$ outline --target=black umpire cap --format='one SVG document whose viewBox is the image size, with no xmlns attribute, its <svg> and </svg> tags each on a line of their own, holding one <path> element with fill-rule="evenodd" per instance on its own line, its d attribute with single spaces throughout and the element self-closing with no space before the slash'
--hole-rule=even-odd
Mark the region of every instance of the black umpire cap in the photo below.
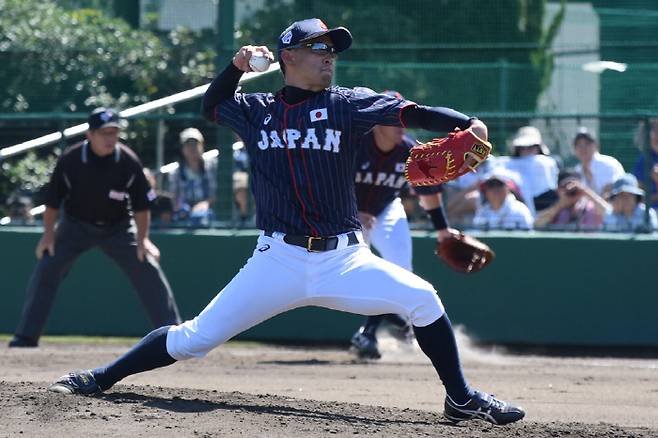
<svg viewBox="0 0 658 438">
<path fill-rule="evenodd" d="M 99 107 L 92 111 L 88 118 L 89 130 L 95 130 L 103 128 L 110 127 L 122 128 L 123 126 L 120 119 L 119 112 L 114 109 L 109 108 Z"/>
<path fill-rule="evenodd" d="M 298 45 L 304 42 L 327 34 L 331 39 L 337 53 L 347 50 L 352 45 L 352 36 L 348 29 L 341 27 L 333 28 L 329 29 L 323 21 L 317 18 L 312 18 L 299 21 L 293 23 L 282 32 L 278 40 L 278 52 L 280 57 L 281 51 Z"/>
</svg>

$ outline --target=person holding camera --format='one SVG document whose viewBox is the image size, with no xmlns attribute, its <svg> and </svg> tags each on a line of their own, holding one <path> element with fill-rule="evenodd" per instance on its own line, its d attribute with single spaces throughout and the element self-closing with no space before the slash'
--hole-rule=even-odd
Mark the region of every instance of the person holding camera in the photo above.
<svg viewBox="0 0 658 438">
<path fill-rule="evenodd" d="M 578 172 L 573 170 L 566 170 L 559 173 L 557 191 L 558 199 L 554 204 L 538 213 L 535 219 L 535 228 L 554 228 L 562 230 L 593 231 L 601 228 L 603 218 L 610 207 L 607 202 L 584 183 L 582 175 Z"/>
</svg>

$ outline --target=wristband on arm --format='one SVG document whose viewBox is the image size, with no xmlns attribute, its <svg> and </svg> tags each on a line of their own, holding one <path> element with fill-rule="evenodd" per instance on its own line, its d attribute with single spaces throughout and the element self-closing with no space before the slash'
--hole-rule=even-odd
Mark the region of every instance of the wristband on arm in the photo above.
<svg viewBox="0 0 658 438">
<path fill-rule="evenodd" d="M 436 208 L 431 210 L 426 210 L 426 212 L 429 216 L 433 225 L 435 230 L 439 231 L 448 228 L 448 222 L 442 207 L 440 206 Z"/>
</svg>

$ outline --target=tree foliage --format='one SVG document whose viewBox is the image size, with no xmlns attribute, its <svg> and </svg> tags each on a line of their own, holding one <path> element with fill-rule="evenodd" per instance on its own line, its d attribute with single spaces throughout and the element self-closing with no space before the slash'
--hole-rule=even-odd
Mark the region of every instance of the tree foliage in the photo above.
<svg viewBox="0 0 658 438">
<path fill-rule="evenodd" d="M 417 0 L 406 2 L 395 0 L 333 0 L 329 2 L 322 0 L 272 0 L 240 29 L 241 43 L 266 44 L 275 48 L 278 35 L 292 21 L 315 16 L 323 19 L 330 27 L 343 26 L 349 28 L 354 37 L 353 48 L 341 55 L 341 61 L 368 61 L 381 63 L 382 68 L 359 73 L 362 67 L 348 68 L 349 63 L 339 64 L 339 77 L 342 85 L 365 85 L 380 89 L 402 86 L 416 99 L 440 100 L 443 104 L 458 105 L 463 108 L 493 110 L 501 108 L 482 108 L 482 95 L 497 104 L 499 79 L 473 70 L 455 68 L 437 77 L 431 69 L 423 72 L 411 69 L 391 69 L 390 63 L 464 63 L 469 64 L 502 62 L 522 64 L 528 66 L 521 73 L 510 72 L 509 102 L 513 102 L 515 111 L 534 110 L 537 98 L 549 80 L 553 63 L 549 49 L 562 19 L 565 4 L 563 0 L 560 14 L 544 29 L 546 0 L 502 0 L 491 2 L 472 0 Z"/>
<path fill-rule="evenodd" d="M 76 1 L 57 2 L 45 0 L 0 0 L 0 82 L 4 85 L 0 89 L 0 112 L 87 112 L 98 106 L 112 106 L 122 109 L 209 82 L 214 71 L 213 60 L 212 37 L 181 28 L 165 33 L 133 29 L 122 20 L 113 18 L 107 14 L 108 8 L 101 2 L 80 2 L 88 5 L 97 3 L 98 9 L 65 9 L 62 4 L 70 8 L 80 6 Z M 50 159 L 43 161 L 33 154 L 25 158 L 13 158 L 2 163 L 2 174 L 0 178 L 0 203 L 15 189 L 30 192 L 44 183 L 53 164 Z M 130 124 L 128 143 L 146 160 L 153 155 L 153 129 L 147 123 L 140 121 Z M 7 133 L 3 138 L 2 146 L 24 140 Z M 196 101 L 192 106 L 196 112 L 198 105 Z"/>
<path fill-rule="evenodd" d="M 38 203 L 42 201 L 40 192 L 48 181 L 55 166 L 56 157 L 51 155 L 43 159 L 38 159 L 37 154 L 30 152 L 23 157 L 17 160 L 7 161 L 0 163 L 0 207 L 4 205 L 7 198 L 13 193 L 31 194 L 34 198 L 34 202 Z"/>
<path fill-rule="evenodd" d="M 0 79 L 4 85 L 0 91 L 0 111 L 11 112 L 38 111 L 87 111 L 95 106 L 106 105 L 126 107 L 206 82 L 212 67 L 213 50 L 198 51 L 192 32 L 184 29 L 178 29 L 160 38 L 152 32 L 133 29 L 122 20 L 109 17 L 97 9 L 64 10 L 51 1 L 25 0 L 0 0 L 0 60 L 3 64 L 0 74 Z"/>
</svg>

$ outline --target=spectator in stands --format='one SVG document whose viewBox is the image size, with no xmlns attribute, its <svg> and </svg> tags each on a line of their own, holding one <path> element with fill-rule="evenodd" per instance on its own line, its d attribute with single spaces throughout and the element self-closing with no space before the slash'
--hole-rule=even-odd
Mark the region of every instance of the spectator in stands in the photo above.
<svg viewBox="0 0 658 438">
<path fill-rule="evenodd" d="M 157 179 L 152 171 L 148 168 L 144 168 L 143 171 L 146 178 L 156 195 L 155 199 L 151 203 L 150 209 L 151 213 L 151 220 L 152 226 L 169 225 L 173 222 L 174 207 L 173 196 L 168 192 L 163 191 L 158 188 Z"/>
<path fill-rule="evenodd" d="M 6 204 L 7 216 L 9 219 L 7 223 L 14 225 L 26 225 L 34 223 L 34 218 L 31 213 L 31 210 L 33 206 L 32 199 L 28 196 L 19 192 L 13 192 L 7 199 Z"/>
<path fill-rule="evenodd" d="M 486 161 L 479 166 L 477 172 L 470 172 L 458 178 L 443 185 L 443 195 L 444 203 L 449 222 L 456 225 L 459 228 L 466 228 L 472 226 L 474 216 L 477 209 L 481 202 L 480 189 L 480 184 L 484 175 L 486 175 L 492 168 L 496 166 L 496 156 L 490 156 Z"/>
<path fill-rule="evenodd" d="M 608 231 L 634 232 L 639 231 L 656 231 L 658 228 L 658 220 L 654 208 L 649 208 L 649 223 L 647 228 L 645 221 L 645 217 L 646 205 L 642 202 L 644 195 L 644 191 L 639 187 L 637 179 L 633 174 L 627 173 L 621 178 L 613 183 L 610 201 L 613 208 L 609 210 L 604 219 L 604 229 Z"/>
<path fill-rule="evenodd" d="M 633 173 L 641 184 L 649 193 L 648 204 L 654 208 L 658 208 L 658 118 L 654 118 L 649 121 L 650 136 L 649 134 L 651 162 L 649 169 L 649 178 L 646 178 L 647 171 L 645 168 L 646 153 L 644 152 L 645 136 L 645 123 L 641 123 L 636 136 L 636 144 L 640 147 L 641 151 L 640 155 L 634 167 Z"/>
<path fill-rule="evenodd" d="M 573 142 L 575 154 L 580 162 L 574 169 L 582 175 L 587 186 L 600 196 L 607 197 L 613 182 L 622 177 L 625 172 L 623 167 L 619 161 L 612 156 L 604 155 L 599 153 L 599 145 L 593 134 L 585 127 L 579 127 Z"/>
<path fill-rule="evenodd" d="M 234 200 L 235 204 L 238 209 L 240 226 L 244 226 L 248 218 L 249 212 L 249 158 L 243 142 L 240 140 L 233 143 L 233 163 L 234 163 L 232 179 Z"/>
<path fill-rule="evenodd" d="M 169 174 L 170 184 L 170 190 L 173 194 L 175 202 L 175 212 L 177 220 L 189 221 L 193 225 L 207 225 L 214 217 L 213 205 L 216 199 L 217 165 L 217 158 L 205 160 L 203 156 L 205 140 L 201 132 L 197 129 L 192 127 L 184 130 L 180 133 L 181 153 L 182 157 L 177 168 Z"/>
<path fill-rule="evenodd" d="M 524 126 L 518 130 L 511 142 L 512 158 L 508 159 L 504 165 L 521 176 L 521 193 L 533 217 L 539 211 L 553 204 L 557 197 L 556 189 L 557 187 L 558 165 L 555 159 L 549 155 L 549 149 L 544 143 L 540 132 L 535 126 Z"/>
<path fill-rule="evenodd" d="M 514 182 L 516 175 L 505 168 L 495 168 L 483 181 L 480 186 L 483 202 L 476 212 L 473 221 L 473 226 L 478 229 L 489 230 L 489 229 L 528 230 L 532 228 L 533 220 L 532 215 L 526 205 L 517 199 L 514 193 L 516 186 Z"/>
<path fill-rule="evenodd" d="M 547 227 L 552 229 L 567 230 L 584 230 L 593 231 L 601 228 L 603 218 L 610 207 L 610 205 L 592 189 L 585 184 L 580 173 L 572 170 L 561 171 L 558 177 L 558 200 L 550 207 L 538 212 L 534 224 L 535 228 Z"/>
</svg>

